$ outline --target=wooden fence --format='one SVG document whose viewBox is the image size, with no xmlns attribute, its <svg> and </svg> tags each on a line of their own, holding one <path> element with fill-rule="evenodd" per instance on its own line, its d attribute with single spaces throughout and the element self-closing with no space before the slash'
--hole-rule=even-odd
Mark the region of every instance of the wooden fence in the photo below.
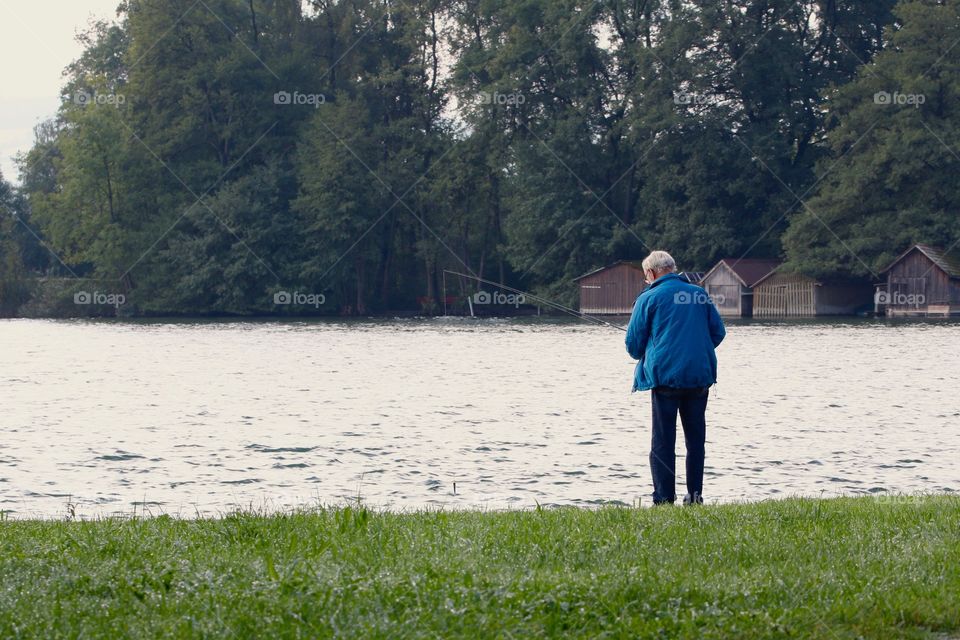
<svg viewBox="0 0 960 640">
<path fill-rule="evenodd" d="M 815 288 L 817 284 L 812 279 L 797 275 L 775 275 L 764 281 L 754 289 L 753 313 L 754 317 L 816 316 Z"/>
</svg>

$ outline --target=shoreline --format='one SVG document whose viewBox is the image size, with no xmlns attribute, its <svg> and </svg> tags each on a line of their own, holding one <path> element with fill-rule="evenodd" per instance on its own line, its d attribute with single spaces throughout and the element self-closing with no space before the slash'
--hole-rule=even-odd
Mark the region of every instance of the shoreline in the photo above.
<svg viewBox="0 0 960 640">
<path fill-rule="evenodd" d="M 64 503 L 62 511 L 56 514 L 44 513 L 40 510 L 0 508 L 0 522 L 22 522 L 57 523 L 146 520 L 165 518 L 186 522 L 217 521 L 232 517 L 275 518 L 316 515 L 348 509 L 363 509 L 374 515 L 387 516 L 414 516 L 422 514 L 444 513 L 461 515 L 520 514 L 548 511 L 577 510 L 591 512 L 608 509 L 647 510 L 662 506 L 666 509 L 684 507 L 680 498 L 672 505 L 654 505 L 649 495 L 645 495 L 629 503 L 618 499 L 584 501 L 580 504 L 573 503 L 538 502 L 515 504 L 505 501 L 498 502 L 415 504 L 409 507 L 373 502 L 361 496 L 359 501 L 354 497 L 335 500 L 306 502 L 276 506 L 268 500 L 237 507 L 232 505 L 222 508 L 210 506 L 203 508 L 196 504 L 182 505 L 175 510 L 167 510 L 164 504 L 154 501 L 136 502 L 128 511 L 120 510 L 95 512 L 85 510 L 97 505 L 70 500 Z M 755 506 L 798 501 L 862 500 L 895 505 L 920 504 L 927 500 L 960 500 L 960 493 L 946 490 L 912 493 L 839 493 L 818 495 L 769 495 L 754 499 L 737 498 L 725 499 L 708 499 L 702 506 L 714 508 Z"/>
</svg>

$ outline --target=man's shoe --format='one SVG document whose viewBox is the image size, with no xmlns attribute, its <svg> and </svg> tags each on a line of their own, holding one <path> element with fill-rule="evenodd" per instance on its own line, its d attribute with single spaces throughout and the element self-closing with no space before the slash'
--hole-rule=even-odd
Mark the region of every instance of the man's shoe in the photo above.
<svg viewBox="0 0 960 640">
<path fill-rule="evenodd" d="M 694 492 L 692 496 L 689 493 L 684 496 L 683 503 L 685 505 L 692 505 L 703 504 L 703 498 L 700 492 Z"/>
</svg>

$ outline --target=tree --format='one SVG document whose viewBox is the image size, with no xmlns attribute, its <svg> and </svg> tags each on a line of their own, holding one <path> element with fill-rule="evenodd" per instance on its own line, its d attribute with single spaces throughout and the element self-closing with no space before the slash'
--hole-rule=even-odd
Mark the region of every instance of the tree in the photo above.
<svg viewBox="0 0 960 640">
<path fill-rule="evenodd" d="M 380 48 L 380 57 L 363 57 L 353 68 L 355 81 L 334 96 L 333 102 L 316 111 L 296 154 L 301 193 L 294 206 L 302 217 L 306 241 L 312 252 L 302 269 L 314 288 L 329 287 L 335 290 L 335 299 L 351 312 L 362 314 L 410 304 L 426 280 L 428 292 L 435 288 L 438 246 L 449 245 L 444 238 L 447 222 L 429 197 L 434 163 L 444 158 L 453 141 L 441 114 L 444 105 L 439 84 L 439 33 L 435 30 L 437 2 L 428 1 L 396 5 L 371 1 L 360 15 Z"/>
<path fill-rule="evenodd" d="M 96 23 L 80 38 L 85 50 L 67 70 L 63 104 L 55 119 L 38 127 L 36 145 L 20 159 L 24 199 L 21 217 L 66 264 L 61 266 L 40 243 L 17 239 L 21 264 L 31 272 L 63 275 L 64 271 L 116 282 L 128 296 L 128 310 L 161 314 L 250 314 L 298 310 L 272 305 L 272 293 L 293 289 L 326 296 L 324 310 L 358 314 L 413 308 L 435 309 L 444 269 L 468 272 L 574 303 L 573 278 L 594 267 L 667 246 L 687 269 L 704 269 L 722 256 L 778 256 L 788 219 L 795 223 L 793 255 L 831 244 L 805 228 L 798 198 L 817 185 L 816 162 L 825 177 L 860 132 L 869 134 L 841 88 L 882 46 L 901 47 L 900 41 L 882 36 L 893 1 L 771 0 L 285 0 L 124 0 L 114 23 Z M 943 182 L 916 180 L 924 165 L 898 164 L 903 183 L 946 211 L 953 197 Z M 930 81 L 951 69 L 949 50 L 929 40 Z M 845 212 L 865 207 L 862 194 L 838 190 L 821 201 Z M 931 129 L 941 131 L 953 110 L 929 100 L 920 110 Z M 952 237 L 946 221 L 931 213 L 932 239 Z M 936 6 L 916 1 L 903 6 L 897 27 L 915 6 Z M 931 25 L 948 41 L 951 25 Z M 461 294 L 477 286 L 463 279 Z"/>
<path fill-rule="evenodd" d="M 20 205 L 13 190 L 0 173 L 0 317 L 14 316 L 19 306 L 29 298 L 29 289 L 25 280 L 25 270 L 20 249 L 15 234 Z"/>
<path fill-rule="evenodd" d="M 201 310 L 206 313 L 224 314 L 277 313 L 282 310 L 274 305 L 273 294 L 289 287 L 296 289 L 299 283 L 297 260 L 303 256 L 290 248 L 299 246 L 300 229 L 286 205 L 287 182 L 293 177 L 272 163 L 256 168 L 185 210 L 183 218 L 158 252 L 158 265 L 178 265 L 175 269 L 155 268 L 144 273 L 140 287 L 132 293 L 131 302 L 147 313 L 168 313 L 172 310 Z"/>
<path fill-rule="evenodd" d="M 859 69 L 857 80 L 831 91 L 829 103 L 833 125 L 826 139 L 831 155 L 818 165 L 820 187 L 814 199 L 792 218 L 785 239 L 789 267 L 823 277 L 873 277 L 897 255 L 915 241 L 950 247 L 960 240 L 960 221 L 956 215 L 960 202 L 952 177 L 960 167 L 960 111 L 956 105 L 960 92 L 960 65 L 950 45 L 960 39 L 960 1 L 911 0 L 896 8 L 897 22 L 885 32 L 886 47 L 873 63 Z"/>
</svg>

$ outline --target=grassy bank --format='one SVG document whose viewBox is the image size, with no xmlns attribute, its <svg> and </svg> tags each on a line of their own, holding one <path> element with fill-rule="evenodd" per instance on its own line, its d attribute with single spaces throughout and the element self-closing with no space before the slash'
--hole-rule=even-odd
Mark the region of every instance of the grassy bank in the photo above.
<svg viewBox="0 0 960 640">
<path fill-rule="evenodd" d="M 789 500 L 696 508 L 549 510 L 527 512 L 378 514 L 359 508 L 280 516 L 237 515 L 215 520 L 187 521 L 167 517 L 89 522 L 8 521 L 0 524 L 0 637 L 46 637 L 474 637 L 773 638 L 960 638 L 960 497 Z"/>
</svg>

